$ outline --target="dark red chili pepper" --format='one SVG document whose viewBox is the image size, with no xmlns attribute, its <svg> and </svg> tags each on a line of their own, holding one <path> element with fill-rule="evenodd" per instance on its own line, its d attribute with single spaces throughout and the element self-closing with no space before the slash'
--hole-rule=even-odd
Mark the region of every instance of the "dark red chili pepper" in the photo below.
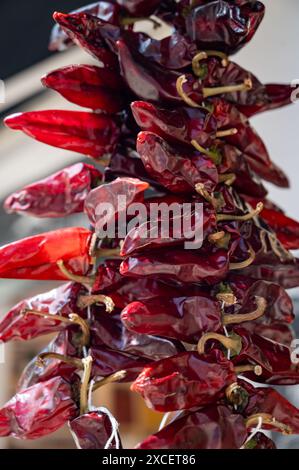
<svg viewBox="0 0 299 470">
<path fill-rule="evenodd" d="M 121 95 L 122 83 L 121 77 L 111 70 L 90 65 L 71 65 L 51 72 L 42 78 L 43 85 L 58 92 L 69 101 L 83 107 L 89 108 L 95 110 L 101 110 L 110 113 L 116 113 L 122 110 L 124 106 L 123 99 Z"/>
<path fill-rule="evenodd" d="M 72 396 L 73 394 L 71 385 L 61 378 L 57 377 L 46 382 L 40 383 L 18 393 L 0 409 L 0 437 L 12 436 L 21 439 L 35 439 L 49 434 L 55 431 L 61 427 L 70 419 L 74 418 L 78 413 L 78 408 Z"/>
<path fill-rule="evenodd" d="M 54 19 L 73 42 L 102 63 L 106 67 L 114 70 L 118 68 L 117 63 L 117 59 L 110 48 L 114 49 L 116 41 L 118 40 L 120 33 L 120 28 L 117 26 L 102 20 L 95 16 L 85 13 L 63 14 L 64 13 L 55 12 L 53 16 Z"/>
<path fill-rule="evenodd" d="M 159 5 L 161 2 L 158 0 L 116 0 L 118 5 L 119 5 L 129 12 L 131 15 L 138 16 L 146 16 L 152 14 Z"/>
<path fill-rule="evenodd" d="M 269 324 L 257 323 L 253 323 L 249 322 L 241 326 L 252 334 L 256 334 L 262 336 L 275 342 L 280 343 L 288 347 L 290 347 L 292 343 L 296 336 L 295 331 L 291 326 L 282 322 L 277 322 Z"/>
<path fill-rule="evenodd" d="M 91 259 L 89 253 L 89 245 L 92 233 L 88 230 L 83 228 L 73 227 L 71 228 L 61 229 L 29 237 L 4 246 L 0 248 L 0 278 L 36 279 L 37 280 L 66 280 L 67 278 L 58 266 L 57 262 L 62 261 L 71 272 L 78 275 L 83 275 L 87 273 Z"/>
<path fill-rule="evenodd" d="M 173 411 L 183 409 L 187 409 L 212 403 L 223 391 L 230 384 L 236 382 L 236 375 L 232 363 L 226 359 L 220 351 L 214 350 L 209 355 L 201 356 L 194 352 L 187 352 L 158 361 L 145 368 L 132 385 L 131 390 L 140 393 L 146 401 L 147 406 L 158 411 Z"/>
<path fill-rule="evenodd" d="M 100 408 L 81 415 L 69 422 L 69 427 L 78 448 L 87 450 L 94 449 L 117 449 L 122 448 L 120 438 L 118 435 L 113 437 L 112 433 L 113 431 L 113 424 L 110 416 L 105 410 Z M 112 441 L 108 442 L 112 435 Z M 109 443 L 107 448 L 107 443 Z"/>
<path fill-rule="evenodd" d="M 246 448 L 244 449 L 275 449 L 277 448 L 274 442 L 274 441 L 264 434 L 260 432 L 258 432 L 247 443 L 244 447 Z"/>
<path fill-rule="evenodd" d="M 117 4 L 113 2 L 102 1 L 96 2 L 75 10 L 71 11 L 72 14 L 77 13 L 87 13 L 91 15 L 95 16 L 104 21 L 110 23 L 117 25 L 119 22 L 119 8 Z M 69 47 L 73 42 L 58 24 L 53 27 L 51 34 L 49 45 L 49 49 L 52 51 L 62 51 Z"/>
<path fill-rule="evenodd" d="M 154 298 L 141 302 L 134 302 L 128 305 L 122 312 L 121 316 L 122 320 L 128 329 L 140 333 L 159 335 L 177 339 L 191 343 L 196 343 L 203 333 L 210 331 L 222 331 L 223 326 L 235 323 L 241 323 L 254 320 L 264 315 L 266 308 L 266 302 L 264 298 L 255 298 L 256 304 L 253 310 L 242 315 L 229 315 L 222 312 L 221 306 L 220 302 L 210 296 L 205 292 L 198 292 L 198 294 L 191 296 Z"/>
<path fill-rule="evenodd" d="M 149 132 L 142 132 L 138 134 L 137 146 L 137 150 L 144 164 L 146 169 L 158 182 L 169 190 L 176 193 L 189 193 L 195 190 L 195 186 L 199 183 L 203 184 L 208 191 L 213 191 L 218 182 L 218 175 L 217 168 L 210 159 L 202 155 L 190 154 L 190 152 L 180 153 L 173 147 L 157 135 Z"/>
<path fill-rule="evenodd" d="M 7 117 L 4 121 L 7 126 L 14 130 L 21 130 L 34 139 L 52 146 L 57 147 L 87 155 L 97 159 L 112 152 L 116 144 L 119 137 L 119 130 L 114 120 L 110 117 L 93 113 L 73 111 L 49 110 L 15 114 Z"/>
<path fill-rule="evenodd" d="M 233 414 L 228 407 L 220 405 L 210 405 L 198 411 L 190 413 L 179 418 L 172 422 L 160 431 L 148 437 L 137 446 L 137 449 L 236 449 L 240 449 L 249 434 L 244 424 L 244 418 L 238 414 Z M 213 428 L 213 432 L 209 431 Z"/>
<path fill-rule="evenodd" d="M 257 100 L 251 104 L 236 104 L 238 108 L 242 113 L 248 117 L 251 117 L 259 113 L 283 107 L 292 104 L 292 95 L 295 89 L 295 88 L 288 84 L 267 84 L 264 86 L 264 90 L 263 94 L 259 100 Z"/>
<path fill-rule="evenodd" d="M 269 262 L 262 262 L 257 265 L 253 264 L 246 268 L 241 271 L 241 274 L 253 278 L 258 279 L 262 279 L 279 284 L 286 289 L 294 288 L 299 286 L 299 261 L 296 257 L 295 259 L 288 262 L 273 265 L 273 263 Z"/>
<path fill-rule="evenodd" d="M 58 172 L 44 179 L 24 187 L 22 190 L 13 194 L 7 198 L 4 204 L 4 209 L 9 213 L 18 213 L 40 217 L 63 217 L 78 212 L 83 212 L 84 206 L 84 202 L 89 192 L 101 182 L 102 178 L 101 172 L 92 166 L 84 163 L 77 163 Z"/>
<path fill-rule="evenodd" d="M 299 410 L 293 405 L 282 395 L 276 390 L 272 388 L 267 388 L 261 387 L 257 388 L 248 382 L 240 379 L 239 384 L 248 393 L 248 403 L 243 413 L 246 417 L 257 414 L 265 413 L 270 414 L 279 422 L 289 427 L 293 434 L 299 434 Z"/>
<path fill-rule="evenodd" d="M 299 248 L 299 223 L 295 220 L 287 216 L 281 212 L 273 209 L 264 208 L 261 214 L 261 216 L 266 222 L 275 232 L 277 237 L 286 249 L 291 250 Z"/>
<path fill-rule="evenodd" d="M 205 283 L 212 284 L 221 280 L 226 276 L 229 266 L 229 259 L 226 251 L 220 249 L 209 255 L 204 254 L 199 251 L 193 253 L 191 249 L 189 251 L 169 249 L 170 250 L 160 252 L 156 254 L 140 255 L 134 257 L 130 257 L 122 262 L 120 269 L 120 273 L 125 276 L 142 278 L 145 277 L 151 277 L 171 279 L 185 283 Z"/>
<path fill-rule="evenodd" d="M 243 5 L 232 5 L 226 1 L 213 1 L 206 4 L 202 4 L 193 8 L 191 7 L 185 17 L 186 31 L 192 41 L 195 41 L 199 49 L 203 50 L 208 49 L 214 49 L 222 51 L 229 54 L 235 53 L 249 41 L 251 40 L 262 20 L 264 16 L 265 8 L 261 2 L 257 1 L 248 2 Z"/>
<path fill-rule="evenodd" d="M 110 183 L 104 184 L 90 192 L 85 201 L 85 211 L 91 223 L 95 228 L 96 233 L 104 228 L 104 224 L 115 223 L 118 218 L 122 216 L 126 218 L 126 212 L 129 206 L 134 203 L 143 201 L 144 197 L 144 193 L 149 187 L 148 183 L 142 181 L 136 178 L 118 178 Z M 111 206 L 111 210 L 108 212 L 107 205 Z M 105 217 L 103 213 L 104 208 L 107 213 Z M 101 204 L 103 208 L 101 210 Z"/>
<path fill-rule="evenodd" d="M 60 316 L 67 318 L 71 313 L 78 312 L 77 301 L 78 294 L 85 292 L 81 285 L 68 283 L 58 288 L 22 301 L 13 307 L 2 319 L 0 323 L 0 341 L 5 342 L 16 339 L 27 340 L 65 328 L 65 323 L 59 321 L 51 318 L 51 316 Z M 37 310 L 42 313 L 46 314 L 49 316 L 25 315 L 26 311 L 32 310 Z"/>
</svg>

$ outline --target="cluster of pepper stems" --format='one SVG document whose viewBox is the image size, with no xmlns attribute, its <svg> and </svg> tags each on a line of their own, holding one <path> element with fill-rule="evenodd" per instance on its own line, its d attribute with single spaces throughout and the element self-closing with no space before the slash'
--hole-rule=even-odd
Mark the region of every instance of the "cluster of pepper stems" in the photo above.
<svg viewBox="0 0 299 470">
<path fill-rule="evenodd" d="M 85 163 L 74 164 L 11 195 L 5 202 L 6 211 L 38 217 L 63 217 L 75 213 L 85 212 L 91 228 L 66 228 L 23 239 L 0 248 L 0 277 L 8 278 L 63 281 L 59 288 L 20 302 L 5 315 L 0 324 L 0 341 L 26 340 L 54 332 L 58 335 L 23 371 L 15 396 L 0 409 L 0 435 L 33 440 L 55 431 L 67 422 L 78 448 L 121 448 L 117 421 L 106 408 L 92 406 L 92 392 L 112 382 L 132 382 L 131 390 L 140 393 L 149 407 L 165 414 L 161 429 L 137 445 L 138 449 L 204 449 L 275 448 L 275 444 L 261 429 L 291 434 L 299 433 L 299 410 L 269 385 L 299 385 L 299 365 L 292 362 L 291 349 L 294 316 L 292 302 L 285 289 L 299 286 L 299 264 L 290 251 L 299 248 L 299 225 L 268 199 L 262 179 L 284 188 L 288 186 L 287 175 L 271 161 L 263 141 L 247 120 L 258 113 L 290 104 L 292 88 L 288 85 L 264 84 L 229 58 L 252 38 L 264 16 L 264 6 L 260 1 L 156 0 L 113 0 L 94 3 L 69 14 L 57 13 L 49 47 L 54 51 L 64 50 L 74 43 L 98 60 L 98 65 L 74 65 L 55 70 L 42 78 L 42 84 L 89 111 L 34 111 L 7 116 L 4 124 L 41 142 L 89 156 L 104 167 L 105 171 Z M 127 204 L 142 202 L 149 208 L 151 202 L 191 203 L 193 223 L 197 220 L 195 202 L 203 205 L 203 246 L 195 250 L 183 249 L 187 235 L 177 237 L 175 219 L 169 237 L 142 237 L 148 222 L 132 228 L 125 238 L 99 239 L 97 230 L 100 224 L 99 203 L 110 202 L 115 208 L 114 218 L 121 217 L 116 202 L 118 195 L 126 195 Z M 160 41 L 136 30 L 135 25 L 146 18 L 157 29 L 164 23 L 172 28 L 171 34 Z"/>
</svg>

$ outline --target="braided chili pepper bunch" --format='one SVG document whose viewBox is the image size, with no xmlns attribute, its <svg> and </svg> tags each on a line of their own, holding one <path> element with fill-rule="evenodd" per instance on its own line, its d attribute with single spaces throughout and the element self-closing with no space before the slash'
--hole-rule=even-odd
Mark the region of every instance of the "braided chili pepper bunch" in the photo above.
<svg viewBox="0 0 299 470">
<path fill-rule="evenodd" d="M 262 140 L 247 120 L 255 114 L 290 104 L 292 88 L 288 85 L 264 84 L 229 58 L 252 38 L 264 15 L 264 5 L 258 1 L 239 0 L 231 1 L 113 0 L 96 2 L 70 14 L 54 13 L 56 24 L 51 36 L 50 50 L 63 50 L 75 43 L 98 60 L 98 65 L 75 65 L 56 70 L 42 78 L 42 84 L 89 111 L 34 111 L 6 117 L 6 125 L 44 143 L 87 155 L 105 167 L 105 172 L 90 164 L 78 163 L 26 187 L 7 198 L 4 208 L 9 212 L 41 217 L 61 217 L 78 212 L 85 212 L 91 228 L 66 228 L 20 240 L 0 248 L 0 277 L 7 278 L 65 281 L 59 288 L 20 302 L 5 315 L 0 324 L 0 341 L 27 340 L 56 331 L 57 336 L 23 371 L 16 394 L 0 411 L 0 435 L 26 439 L 34 439 L 53 432 L 67 422 L 78 448 L 121 448 L 117 421 L 106 408 L 94 408 L 91 402 L 92 392 L 110 382 L 132 382 L 131 389 L 141 394 L 150 408 L 166 413 L 161 430 L 138 445 L 140 449 L 170 448 L 174 449 L 274 448 L 275 444 L 259 430 L 269 429 L 287 434 L 299 433 L 299 411 L 273 388 L 253 386 L 241 377 L 265 384 L 291 385 L 299 383 L 299 366 L 293 363 L 290 346 L 295 334 L 290 325 L 294 319 L 292 301 L 285 290 L 299 285 L 299 263 L 289 250 L 299 249 L 299 225 L 268 199 L 262 179 L 283 187 L 289 186 L 287 176 L 271 160 Z M 183 217 L 172 216 L 167 237 L 144 230 L 150 228 L 150 206 L 152 202 L 191 204 L 191 232 L 200 219 L 204 241 L 200 249 L 188 250 L 183 246 L 189 234 L 180 235 L 177 228 Z M 112 239 L 100 237 L 103 215 L 99 210 L 100 204 L 109 202 L 114 209 L 107 219 L 131 221 L 126 210 L 132 203 L 143 202 L 146 214 L 144 224 L 131 228 L 125 237 L 120 232 Z M 158 29 L 161 20 L 172 27 L 172 34 L 160 41 L 135 30 L 133 25 L 145 17 Z M 126 196 L 126 207 L 117 206 L 118 195 Z M 197 202 L 204 208 L 199 219 Z"/>
</svg>

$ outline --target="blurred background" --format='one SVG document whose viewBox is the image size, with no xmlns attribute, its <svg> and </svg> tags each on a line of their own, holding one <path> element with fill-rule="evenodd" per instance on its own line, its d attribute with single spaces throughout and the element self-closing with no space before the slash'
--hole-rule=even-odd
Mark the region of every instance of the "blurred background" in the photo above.
<svg viewBox="0 0 299 470">
<path fill-rule="evenodd" d="M 49 53 L 47 47 L 49 35 L 53 25 L 52 14 L 55 10 L 66 12 L 84 5 L 86 2 L 78 0 L 38 0 L 16 1 L 0 0 L 1 27 L 0 32 L 0 78 L 5 84 L 5 102 L 0 104 L 1 123 L 3 117 L 14 112 L 45 109 L 76 109 L 75 105 L 70 104 L 57 94 L 43 89 L 40 83 L 40 77 L 51 70 L 59 67 L 77 63 L 93 63 L 93 59 L 76 47 L 59 54 Z M 40 179 L 64 167 L 82 159 L 79 154 L 74 154 L 38 143 L 20 133 L 6 130 L 0 122 L 0 245 L 28 236 L 60 227 L 75 225 L 87 225 L 84 216 L 72 216 L 67 219 L 43 219 L 6 215 L 2 209 L 3 199 L 12 192 L 35 180 Z M 298 53 L 299 31 L 298 26 L 299 0 L 263 0 L 267 8 L 266 16 L 254 39 L 248 46 L 235 56 L 234 60 L 253 72 L 264 82 L 290 82 L 299 78 L 299 66 Z M 299 159 L 297 155 L 299 146 L 299 102 L 298 104 L 253 118 L 251 123 L 263 137 L 274 161 L 286 169 L 291 181 L 291 190 L 281 190 L 269 185 L 270 197 L 286 210 L 289 216 L 299 219 L 299 186 L 297 180 L 299 173 Z M 148 410 L 135 394 L 131 394 L 126 385 L 114 385 L 97 392 L 96 404 L 108 406 L 121 423 L 120 431 L 126 447 L 132 447 L 143 437 L 157 429 L 162 416 Z M 28 343 L 18 342 L 2 346 L 0 357 L 0 408 L 14 392 L 18 378 L 27 362 L 41 350 L 51 338 L 43 337 Z M 47 282 L 0 280 L 0 318 L 15 304 L 22 299 L 53 288 L 58 284 Z M 0 448 L 73 448 L 74 444 L 66 427 L 49 437 L 34 441 L 20 441 L 12 439 L 0 439 Z M 299 437 L 286 438 L 274 435 L 279 447 L 299 448 Z M 299 408 L 299 386 L 281 390 Z M 294 289 L 291 293 L 299 309 L 298 291 Z M 297 338 L 299 338 L 299 326 L 297 321 Z"/>
</svg>

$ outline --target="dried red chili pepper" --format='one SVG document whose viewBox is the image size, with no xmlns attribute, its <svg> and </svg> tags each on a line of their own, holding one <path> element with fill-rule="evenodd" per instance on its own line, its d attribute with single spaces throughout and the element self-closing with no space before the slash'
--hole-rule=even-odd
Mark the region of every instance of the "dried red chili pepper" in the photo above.
<svg viewBox="0 0 299 470">
<path fill-rule="evenodd" d="M 89 253 L 89 245 L 91 237 L 91 232 L 83 228 L 74 227 L 72 228 L 61 229 L 26 238 L 1 247 L 0 250 L 0 278 L 7 278 L 29 279 L 44 280 L 65 280 L 67 279 L 58 266 L 57 262 L 62 261 L 68 269 L 77 275 L 83 275 L 87 273 L 91 259 Z"/>
<path fill-rule="evenodd" d="M 92 166 L 84 163 L 77 163 L 58 172 L 44 179 L 24 187 L 23 189 L 11 195 L 5 200 L 4 209 L 9 213 L 18 213 L 40 217 L 63 217 L 78 212 L 83 212 L 84 206 L 84 202 L 89 192 L 101 182 L 102 178 L 101 172 Z"/>
<path fill-rule="evenodd" d="M 104 21 L 117 25 L 119 22 L 119 8 L 117 4 L 113 2 L 99 1 L 85 6 L 79 9 L 74 10 L 69 13 L 87 13 L 97 17 Z M 49 45 L 49 49 L 52 51 L 62 51 L 69 47 L 73 42 L 58 24 L 53 27 L 51 34 Z"/>
<path fill-rule="evenodd" d="M 244 447 L 246 449 L 275 449 L 277 448 L 274 442 L 274 441 L 264 434 L 260 432 L 257 432 L 254 437 L 247 442 Z"/>
<path fill-rule="evenodd" d="M 223 326 L 251 321 L 261 317 L 265 313 L 266 307 L 266 302 L 263 297 L 255 298 L 256 305 L 253 310 L 242 315 L 232 315 L 223 313 L 221 307 L 220 302 L 212 298 L 205 292 L 199 292 L 194 296 L 154 298 L 141 302 L 134 302 L 130 304 L 122 311 L 121 318 L 127 328 L 138 333 L 144 333 L 164 336 L 177 339 L 191 343 L 196 343 L 205 331 L 222 331 Z"/>
<path fill-rule="evenodd" d="M 55 12 L 53 17 L 70 39 L 77 45 L 81 47 L 88 53 L 101 62 L 104 66 L 113 70 L 117 70 L 117 59 L 109 47 L 115 43 L 119 37 L 120 31 L 120 27 L 104 21 L 95 16 L 85 13 L 64 14 L 59 12 Z"/>
<path fill-rule="evenodd" d="M 148 183 L 146 183 L 136 178 L 118 178 L 110 183 L 104 184 L 90 192 L 85 201 L 85 211 L 91 223 L 95 228 L 96 233 L 104 228 L 105 224 L 113 223 L 114 225 L 118 218 L 122 216 L 126 218 L 126 212 L 129 206 L 134 203 L 144 201 L 144 193 L 149 187 Z M 105 211 L 108 212 L 106 216 L 102 213 L 101 205 L 104 205 Z M 112 210 L 108 211 L 107 206 L 110 205 Z"/>
<path fill-rule="evenodd" d="M 226 1 L 213 1 L 199 6 L 191 7 L 185 17 L 186 31 L 192 41 L 195 41 L 199 49 L 213 49 L 225 52 L 225 53 L 232 54 L 236 52 L 251 40 L 262 20 L 264 16 L 265 8 L 263 4 L 259 1 L 247 2 L 243 5 L 232 5 Z"/>
<path fill-rule="evenodd" d="M 87 155 L 97 159 L 111 153 L 115 147 L 119 137 L 119 130 L 114 120 L 110 117 L 93 113 L 73 111 L 49 110 L 14 114 L 7 117 L 4 121 L 7 126 L 14 130 L 21 130 L 26 134 L 34 139 L 52 146 L 57 147 Z"/>
<path fill-rule="evenodd" d="M 120 442 L 120 436 L 113 437 L 113 424 L 110 416 L 105 410 L 100 408 L 77 417 L 69 422 L 69 428 L 78 448 L 87 450 L 94 449 L 117 449 L 122 448 Z M 109 443 L 109 438 L 112 441 Z"/>
<path fill-rule="evenodd" d="M 132 385 L 131 390 L 140 393 L 149 407 L 159 411 L 172 411 L 206 405 L 214 401 L 223 391 L 229 385 L 236 382 L 236 374 L 232 363 L 226 359 L 220 351 L 213 350 L 209 355 L 201 356 L 194 352 L 187 352 L 158 361 L 145 368 Z"/>
<path fill-rule="evenodd" d="M 160 2 L 159 0 L 117 0 L 117 4 L 121 6 L 126 10 L 132 15 L 137 16 L 141 16 L 139 15 L 146 16 L 152 14 L 158 6 Z"/>
<path fill-rule="evenodd" d="M 72 386 L 61 378 L 57 377 L 46 382 L 40 383 L 18 393 L 0 409 L 0 434 L 2 437 L 11 436 L 21 439 L 36 439 L 51 433 L 63 426 L 68 420 L 74 418 L 78 413 L 78 409 L 73 397 Z"/>
<path fill-rule="evenodd" d="M 73 65 L 55 70 L 51 72 L 42 78 L 43 85 L 58 92 L 69 101 L 83 107 L 89 108 L 95 110 L 101 110 L 110 113 L 116 113 L 122 110 L 124 106 L 123 99 L 121 95 L 122 81 L 120 76 L 108 69 L 98 67 L 90 65 Z"/>
<path fill-rule="evenodd" d="M 216 186 L 218 182 L 218 175 L 217 168 L 210 159 L 202 155 L 193 155 L 189 153 L 180 153 L 157 135 L 149 132 L 142 132 L 138 135 L 137 146 L 137 150 L 144 164 L 146 169 L 158 182 L 169 190 L 176 193 L 189 193 L 195 190 L 195 186 L 199 183 L 203 184 L 208 191 L 212 191 Z"/>
<path fill-rule="evenodd" d="M 295 88 L 288 84 L 265 84 L 263 95 L 260 99 L 255 101 L 254 103 L 242 104 L 237 105 L 238 109 L 245 115 L 248 117 L 251 117 L 259 113 L 283 107 L 292 104 L 292 95 L 295 90 Z"/>
<path fill-rule="evenodd" d="M 142 278 L 145 277 L 153 277 L 171 279 L 185 283 L 201 283 L 205 282 L 211 284 L 218 282 L 226 276 L 228 270 L 229 264 L 228 256 L 226 251 L 220 249 L 209 255 L 202 254 L 200 251 L 194 253 L 181 250 L 168 249 L 170 250 L 160 252 L 156 254 L 141 255 L 130 257 L 122 262 L 120 269 L 120 273 L 125 276 Z"/>
</svg>

